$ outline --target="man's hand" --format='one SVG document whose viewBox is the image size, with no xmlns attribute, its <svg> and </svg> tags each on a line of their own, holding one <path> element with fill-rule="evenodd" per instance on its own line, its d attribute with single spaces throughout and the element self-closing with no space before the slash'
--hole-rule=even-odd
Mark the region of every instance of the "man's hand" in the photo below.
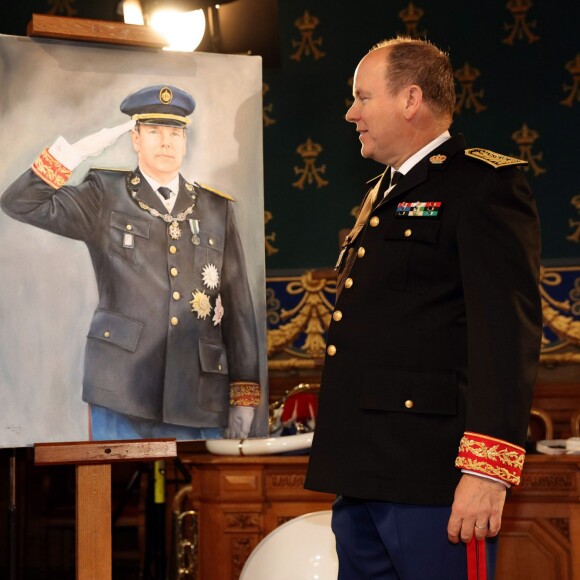
<svg viewBox="0 0 580 580">
<path fill-rule="evenodd" d="M 499 482 L 469 474 L 464 473 L 455 491 L 454 501 L 447 529 L 449 540 L 454 543 L 461 541 L 468 543 L 474 534 L 477 539 L 496 536 L 499 532 L 501 525 L 501 518 L 506 495 L 506 486 Z"/>
<path fill-rule="evenodd" d="M 84 158 L 98 155 L 111 145 L 116 142 L 121 135 L 131 130 L 135 124 L 135 120 L 131 120 L 111 128 L 105 128 L 82 139 L 72 144 L 79 155 Z"/>
<path fill-rule="evenodd" d="M 131 130 L 135 126 L 135 121 L 131 120 L 120 125 L 110 128 L 103 129 L 80 140 L 71 145 L 62 136 L 57 139 L 49 149 L 50 154 L 68 170 L 72 171 L 88 157 L 99 155 L 105 149 L 114 143 L 123 134 Z"/>
<path fill-rule="evenodd" d="M 228 422 L 228 426 L 225 434 L 225 438 L 232 439 L 246 438 L 249 434 L 255 411 L 255 407 L 241 406 L 231 406 L 229 410 Z"/>
</svg>

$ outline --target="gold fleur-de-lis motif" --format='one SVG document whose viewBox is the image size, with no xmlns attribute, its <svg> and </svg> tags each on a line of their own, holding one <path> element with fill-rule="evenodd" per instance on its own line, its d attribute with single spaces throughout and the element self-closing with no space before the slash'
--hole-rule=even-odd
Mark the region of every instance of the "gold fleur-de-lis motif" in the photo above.
<svg viewBox="0 0 580 580">
<path fill-rule="evenodd" d="M 263 123 L 264 127 L 267 127 L 275 123 L 276 123 L 276 119 L 274 119 L 268 114 L 272 112 L 273 106 L 272 102 L 267 105 L 263 104 Z M 263 98 L 270 89 L 269 84 L 263 83 L 262 97 L 263 95 Z"/>
<path fill-rule="evenodd" d="M 533 4 L 532 0 L 509 0 L 506 5 L 507 9 L 512 13 L 514 20 L 514 24 L 504 24 L 504 29 L 510 31 L 507 37 L 501 40 L 503 43 L 513 45 L 515 39 L 522 40 L 527 37 L 529 45 L 541 38 L 530 30 L 536 27 L 537 21 L 529 22 L 526 19 L 527 13 Z"/>
<path fill-rule="evenodd" d="M 399 12 L 399 17 L 405 25 L 406 29 L 406 35 L 416 38 L 426 36 L 427 32 L 426 30 L 420 31 L 418 29 L 419 20 L 424 16 L 424 10 L 415 6 L 412 1 L 411 1 L 407 7 Z"/>
<path fill-rule="evenodd" d="M 567 240 L 577 243 L 580 243 L 580 220 L 569 219 L 569 226 L 572 228 L 576 228 L 574 232 L 566 237 Z M 580 195 L 577 195 L 572 198 L 570 203 L 574 206 L 580 216 Z"/>
<path fill-rule="evenodd" d="M 304 15 L 295 20 L 295 25 L 301 33 L 301 40 L 292 40 L 292 46 L 297 50 L 289 57 L 299 62 L 303 56 L 312 56 L 316 61 L 327 54 L 319 49 L 323 42 L 322 38 L 313 38 L 314 29 L 318 26 L 320 20 L 315 16 L 310 15 L 309 11 L 305 10 Z"/>
<path fill-rule="evenodd" d="M 277 241 L 276 240 L 276 232 L 272 232 L 271 234 L 265 234 L 265 249 L 267 257 L 269 257 L 279 252 L 278 248 L 274 247 L 273 242 Z M 266 210 L 264 213 L 264 224 L 265 226 L 274 218 L 271 212 Z"/>
<path fill-rule="evenodd" d="M 565 68 L 571 73 L 573 85 L 564 85 L 563 87 L 564 91 L 568 91 L 569 93 L 567 97 L 561 101 L 561 104 L 569 107 L 573 106 L 574 101 L 580 101 L 580 54 L 577 54 L 575 58 L 566 63 Z"/>
<path fill-rule="evenodd" d="M 329 181 L 320 176 L 326 172 L 326 165 L 316 166 L 316 158 L 323 150 L 321 145 L 312 141 L 310 137 L 305 142 L 297 147 L 296 152 L 303 158 L 304 166 L 302 167 L 295 166 L 294 169 L 295 174 L 300 176 L 292 185 L 303 190 L 305 183 L 311 184 L 315 182 L 318 189 L 329 184 Z"/>
<path fill-rule="evenodd" d="M 483 89 L 477 92 L 472 89 L 475 81 L 480 75 L 480 71 L 465 62 L 464 66 L 454 72 L 454 76 L 459 82 L 461 86 L 461 92 L 457 97 L 455 108 L 455 113 L 460 114 L 463 108 L 468 109 L 472 109 L 478 113 L 488 108 L 478 100 L 483 97 L 484 93 Z"/>
<path fill-rule="evenodd" d="M 543 152 L 535 154 L 532 151 L 533 143 L 540 137 L 538 132 L 528 127 L 525 122 L 520 129 L 512 133 L 512 139 L 516 142 L 519 147 L 519 153 L 518 157 L 524 160 L 528 161 L 529 165 L 524 167 L 526 171 L 531 168 L 535 176 L 545 173 L 547 170 L 539 166 L 538 161 L 541 161 L 543 157 Z"/>
<path fill-rule="evenodd" d="M 47 0 L 50 7 L 48 14 L 56 15 L 57 14 L 64 14 L 67 16 L 71 16 L 76 15 L 77 11 L 72 5 L 77 0 Z"/>
</svg>

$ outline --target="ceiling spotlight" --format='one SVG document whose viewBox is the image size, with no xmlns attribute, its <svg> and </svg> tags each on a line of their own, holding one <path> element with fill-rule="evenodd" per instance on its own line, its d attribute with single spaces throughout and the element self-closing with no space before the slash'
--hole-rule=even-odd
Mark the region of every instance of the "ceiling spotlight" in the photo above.
<svg viewBox="0 0 580 580">
<path fill-rule="evenodd" d="M 206 24 L 204 11 L 200 9 L 187 12 L 181 12 L 174 10 L 160 10 L 156 11 L 151 15 L 150 22 L 151 27 L 167 39 L 169 45 L 164 50 L 191 52 L 197 48 L 203 39 Z"/>
<path fill-rule="evenodd" d="M 176 9 L 175 2 L 171 3 L 174 7 L 162 8 L 163 2 L 142 2 L 138 0 L 123 0 L 122 5 L 123 17 L 126 24 L 133 24 L 142 25 L 146 23 L 164 37 L 168 44 L 163 50 L 192 52 L 199 46 L 204 36 L 206 24 L 204 9 L 190 10 L 178 5 L 181 9 Z"/>
<path fill-rule="evenodd" d="M 144 25 L 144 18 L 142 9 L 141 4 L 139 0 L 124 0 L 122 3 L 122 10 L 124 22 L 127 24 Z"/>
</svg>

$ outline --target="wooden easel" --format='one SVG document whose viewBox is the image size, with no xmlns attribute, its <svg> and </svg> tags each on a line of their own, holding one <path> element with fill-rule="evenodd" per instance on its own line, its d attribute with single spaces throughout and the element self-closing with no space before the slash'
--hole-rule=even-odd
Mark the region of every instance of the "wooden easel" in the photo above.
<svg viewBox="0 0 580 580">
<path fill-rule="evenodd" d="M 38 443 L 34 445 L 34 464 L 38 466 L 76 464 L 76 580 L 112 580 L 111 492 L 111 463 L 122 461 L 151 461 L 177 457 L 176 439 L 159 439 L 155 440 L 83 442 L 63 443 Z"/>
</svg>

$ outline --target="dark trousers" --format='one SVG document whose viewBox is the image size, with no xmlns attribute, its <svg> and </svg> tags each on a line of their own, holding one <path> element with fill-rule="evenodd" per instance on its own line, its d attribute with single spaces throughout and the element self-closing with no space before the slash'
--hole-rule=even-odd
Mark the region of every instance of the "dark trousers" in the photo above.
<svg viewBox="0 0 580 580">
<path fill-rule="evenodd" d="M 450 506 L 421 506 L 358 500 L 339 496 L 333 507 L 332 528 L 335 535 L 339 562 L 339 580 L 467 580 L 467 558 L 465 543 L 453 544 L 447 539 L 447 525 L 451 510 Z M 493 580 L 497 553 L 497 538 L 486 541 L 487 580 Z"/>
</svg>

